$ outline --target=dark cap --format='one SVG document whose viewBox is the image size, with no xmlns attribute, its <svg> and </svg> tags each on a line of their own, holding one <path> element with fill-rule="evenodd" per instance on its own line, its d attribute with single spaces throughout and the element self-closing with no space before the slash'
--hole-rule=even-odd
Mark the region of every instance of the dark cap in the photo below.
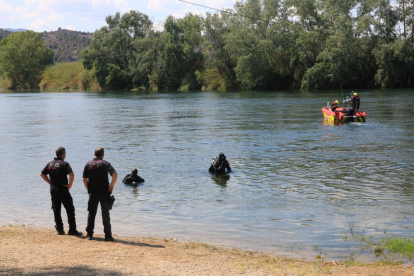
<svg viewBox="0 0 414 276">
<path fill-rule="evenodd" d="M 224 153 L 220 153 L 219 155 L 219 159 L 226 159 L 226 155 L 225 157 Z"/>
<path fill-rule="evenodd" d="M 137 168 L 136 170 L 135 168 L 132 172 L 133 174 L 137 174 L 138 172 Z"/>
</svg>

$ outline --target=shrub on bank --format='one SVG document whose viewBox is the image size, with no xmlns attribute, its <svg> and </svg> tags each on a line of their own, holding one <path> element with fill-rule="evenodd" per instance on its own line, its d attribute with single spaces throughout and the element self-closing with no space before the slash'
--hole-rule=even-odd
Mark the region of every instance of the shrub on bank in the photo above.
<svg viewBox="0 0 414 276">
<path fill-rule="evenodd" d="M 100 90 L 99 84 L 93 79 L 93 70 L 89 71 L 84 68 L 82 62 L 73 62 L 71 63 L 57 63 L 47 68 L 42 77 L 42 80 L 39 85 L 41 90 L 75 90 L 79 91 L 96 90 Z"/>
<path fill-rule="evenodd" d="M 0 74 L 0 88 L 2 88 L 6 89 L 10 87 L 12 82 L 11 81 L 11 80 L 7 78 L 3 75 Z"/>
</svg>

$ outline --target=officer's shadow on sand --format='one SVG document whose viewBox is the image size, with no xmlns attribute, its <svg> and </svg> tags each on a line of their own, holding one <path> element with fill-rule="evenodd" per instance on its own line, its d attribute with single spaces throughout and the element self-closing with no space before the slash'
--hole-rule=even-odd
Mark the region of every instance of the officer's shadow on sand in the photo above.
<svg viewBox="0 0 414 276">
<path fill-rule="evenodd" d="M 145 243 L 131 241 L 127 241 L 114 238 L 116 240 L 110 243 L 118 243 L 126 245 L 137 246 L 143 247 L 160 248 L 165 248 L 165 246 L 161 245 L 153 245 Z M 87 241 L 90 242 L 96 241 L 101 242 L 108 242 L 106 241 L 105 241 L 104 237 L 96 237 L 94 236 L 92 241 Z M 85 239 L 85 236 L 81 235 L 83 236 L 76 236 L 76 237 L 81 239 Z"/>
<path fill-rule="evenodd" d="M 227 187 L 227 183 L 230 179 L 230 174 L 228 173 L 224 173 L 226 174 L 217 175 L 213 174 L 212 177 L 212 178 L 215 183 L 223 188 Z"/>
</svg>

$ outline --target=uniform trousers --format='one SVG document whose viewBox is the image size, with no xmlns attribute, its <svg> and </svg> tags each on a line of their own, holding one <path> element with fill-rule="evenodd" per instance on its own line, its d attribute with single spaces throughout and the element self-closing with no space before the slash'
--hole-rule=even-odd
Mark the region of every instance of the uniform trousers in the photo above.
<svg viewBox="0 0 414 276">
<path fill-rule="evenodd" d="M 99 202 L 101 206 L 102 218 L 104 229 L 105 237 L 110 237 L 112 236 L 110 220 L 110 216 L 108 203 L 108 199 L 110 195 L 108 192 L 99 193 L 92 192 L 89 193 L 88 210 L 88 217 L 86 231 L 88 235 L 92 235 L 94 232 L 95 220 Z"/>
<path fill-rule="evenodd" d="M 75 208 L 73 204 L 73 200 L 70 193 L 68 188 L 64 187 L 51 187 L 50 193 L 51 195 L 52 207 L 51 207 L 54 213 L 55 227 L 57 231 L 63 231 L 63 224 L 61 214 L 61 209 L 62 203 L 65 208 L 68 218 L 69 230 L 75 231 L 76 229 L 75 212 Z"/>
</svg>

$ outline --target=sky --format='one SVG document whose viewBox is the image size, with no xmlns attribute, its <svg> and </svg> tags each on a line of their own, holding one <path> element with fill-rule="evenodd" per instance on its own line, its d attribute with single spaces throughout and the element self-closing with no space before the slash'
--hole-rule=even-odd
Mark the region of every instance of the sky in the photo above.
<svg viewBox="0 0 414 276">
<path fill-rule="evenodd" d="M 37 32 L 57 30 L 59 28 L 87 32 L 92 32 L 106 25 L 105 17 L 109 15 L 115 15 L 116 11 L 122 14 L 131 10 L 136 10 L 149 16 L 152 21 L 156 24 L 163 22 L 167 16 L 172 15 L 176 17 L 181 17 L 190 12 L 200 14 L 207 12 L 213 13 L 216 11 L 181 2 L 178 0 L 63 0 L 0 0 L 0 28 L 25 29 L 32 30 Z M 229 8 L 233 6 L 236 0 L 186 0 L 188 1 L 218 9 Z"/>
</svg>

